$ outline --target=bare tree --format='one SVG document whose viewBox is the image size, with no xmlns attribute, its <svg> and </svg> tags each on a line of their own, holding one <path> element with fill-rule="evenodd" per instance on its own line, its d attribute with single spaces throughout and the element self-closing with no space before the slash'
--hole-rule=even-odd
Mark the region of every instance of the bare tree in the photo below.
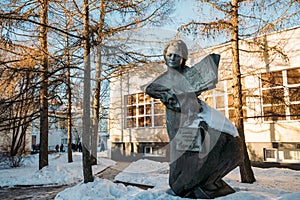
<svg viewBox="0 0 300 200">
<path fill-rule="evenodd" d="M 66 65 L 65 63 L 67 70 L 67 100 L 68 98 L 67 105 L 67 123 L 68 141 L 68 163 L 73 162 L 72 153 L 72 99 L 71 80 L 71 58 L 70 51 L 69 36 L 67 35 L 65 35 L 65 39 L 66 47 L 65 52 L 66 56 Z M 64 14 L 66 18 L 65 28 L 68 33 L 71 19 L 67 13 L 68 12 L 67 7 L 68 9 L 67 2 L 66 0 L 65 0 L 64 5 Z"/>
<path fill-rule="evenodd" d="M 93 27 L 94 31 L 95 39 L 93 40 L 96 50 L 95 83 L 94 94 L 93 120 L 92 147 L 92 163 L 96 165 L 96 155 L 98 138 L 98 131 L 100 116 L 100 103 L 101 81 L 109 78 L 112 74 L 116 75 L 129 70 L 134 66 L 138 64 L 147 62 L 148 56 L 142 52 L 136 51 L 129 46 L 133 44 L 137 46 L 137 43 L 146 43 L 146 41 L 140 41 L 136 38 L 131 38 L 129 37 L 135 34 L 128 34 L 128 32 L 134 31 L 139 28 L 141 28 L 149 24 L 160 24 L 164 23 L 172 12 L 172 2 L 169 0 L 160 1 L 158 2 L 153 0 L 149 1 L 131 2 L 118 1 L 110 2 L 112 1 L 100 0 L 99 9 L 100 16 L 98 21 L 94 23 Z M 114 15 L 121 15 L 122 22 L 117 22 L 111 25 L 106 23 L 106 20 L 113 20 L 109 18 Z M 130 36 L 120 37 L 123 33 Z"/>
<path fill-rule="evenodd" d="M 243 161 L 240 166 L 240 170 L 242 182 L 251 183 L 255 182 L 255 178 L 251 166 L 250 160 L 248 155 L 247 148 L 245 141 L 244 129 L 243 114 L 242 90 L 241 77 L 240 65 L 239 56 L 239 40 L 238 35 L 239 35 L 238 31 L 239 21 L 238 13 L 239 5 L 238 6 L 239 0 L 232 0 L 231 18 L 232 34 L 231 32 L 232 65 L 233 85 L 232 83 L 233 91 L 234 107 L 235 111 L 234 116 L 235 116 L 234 120 L 234 124 L 235 124 L 239 133 L 241 140 L 240 145 L 241 143 L 241 153 Z"/>
<path fill-rule="evenodd" d="M 41 82 L 40 87 L 40 142 L 39 165 L 39 169 L 41 169 L 46 166 L 48 166 L 48 134 L 49 130 L 48 119 L 48 46 L 47 31 L 47 27 L 43 25 L 49 24 L 48 23 L 48 0 L 41 0 L 40 7 L 41 5 L 40 16 L 40 23 L 43 24 L 40 28 L 40 50 L 41 54 L 40 75 Z"/>
<path fill-rule="evenodd" d="M 271 2 L 269 1 L 250 1 L 232 0 L 227 2 L 211 1 L 203 0 L 203 2 L 211 6 L 214 11 L 214 20 L 207 22 L 190 22 L 179 29 L 193 32 L 193 30 L 208 38 L 215 38 L 219 35 L 222 35 L 224 39 L 231 42 L 232 62 L 231 60 L 233 83 L 233 94 L 235 113 L 234 122 L 238 129 L 241 140 L 241 152 L 243 156 L 243 162 L 240 168 L 242 182 L 253 183 L 255 179 L 247 151 L 246 143 L 245 142 L 243 120 L 244 118 L 242 109 L 243 103 L 242 96 L 241 69 L 239 57 L 239 53 L 241 50 L 239 46 L 239 40 L 243 38 L 251 37 L 265 34 L 278 29 L 286 28 L 291 25 L 297 23 L 295 19 L 299 19 L 299 7 L 293 7 L 294 4 L 299 6 L 299 2 L 293 1 L 279 1 L 275 0 Z M 261 43 L 256 43 L 251 40 L 245 40 L 251 45 L 255 45 L 262 48 L 262 54 L 265 54 L 268 48 Z M 271 17 L 267 13 L 275 13 L 277 14 Z M 276 47 L 271 48 L 274 50 Z"/>
<path fill-rule="evenodd" d="M 39 48 L 39 54 L 32 54 L 32 52 L 18 52 L 14 49 L 7 48 L 7 44 L 1 47 L 4 52 L 10 52 L 17 55 L 28 56 L 35 60 L 38 67 L 24 70 L 20 69 L 15 74 L 22 74 L 23 71 L 30 71 L 34 74 L 40 74 L 40 79 L 31 79 L 35 81 L 35 85 L 40 86 L 40 98 L 35 92 L 34 100 L 40 99 L 41 106 L 40 113 L 35 114 L 40 116 L 40 125 L 41 141 L 40 147 L 42 148 L 40 156 L 43 157 L 39 167 L 40 168 L 47 165 L 48 147 L 47 135 L 49 124 L 48 118 L 58 118 L 53 120 L 54 122 L 58 120 L 66 120 L 68 117 L 60 115 L 53 115 L 52 111 L 48 111 L 48 102 L 55 98 L 62 99 L 59 89 L 65 82 L 67 85 L 65 69 L 69 67 L 68 63 L 71 59 L 70 55 L 62 59 L 58 53 L 64 50 L 53 51 L 53 49 L 57 49 L 57 47 L 50 43 L 52 49 L 53 55 L 49 55 L 48 49 L 49 43 L 49 37 L 53 42 L 53 38 L 59 34 L 77 39 L 82 38 L 75 35 L 72 35 L 71 31 L 65 28 L 63 24 L 59 25 L 53 21 L 55 21 L 56 13 L 52 11 L 50 21 L 47 16 L 49 12 L 48 7 L 48 1 L 16 1 L 12 2 L 1 2 L 1 6 L 3 9 L 0 13 L 0 20 L 1 36 L 2 42 L 12 44 L 21 44 L 28 48 Z M 20 63 L 21 59 L 17 60 L 11 61 L 9 62 Z M 38 42 L 35 40 L 39 39 L 40 43 L 39 47 L 36 47 Z M 41 34 L 36 35 L 37 31 Z M 74 58 L 73 63 L 77 61 Z M 35 30 L 39 27 L 39 31 Z M 66 47 L 66 51 L 70 49 Z M 1 63 L 1 65 L 5 65 L 5 63 Z M 57 43 L 59 39 L 54 42 Z M 55 2 L 49 2 L 53 4 Z M 68 53 L 62 54 L 67 55 Z M 71 87 L 69 83 L 69 88 Z"/>
<path fill-rule="evenodd" d="M 128 32 L 152 23 L 156 25 L 163 23 L 166 18 L 172 9 L 172 4 L 170 0 L 158 1 L 153 0 L 147 1 L 128 2 L 120 1 L 97 1 L 90 6 L 97 5 L 97 11 L 93 8 L 88 9 L 97 13 L 101 13 L 101 19 L 97 18 L 97 14 L 92 18 L 87 18 L 82 22 L 84 15 L 80 8 L 80 1 L 65 1 L 62 3 L 58 1 L 50 1 L 42 0 L 40 1 L 19 1 L 8 3 L 1 3 L 4 9 L 0 11 L 1 27 L 9 33 L 25 40 L 13 41 L 35 46 L 36 42 L 32 42 L 39 37 L 40 44 L 40 55 L 35 58 L 40 64 L 36 72 L 40 74 L 40 79 L 36 81 L 36 85 L 40 85 L 40 101 L 41 107 L 40 111 L 41 157 L 40 169 L 48 164 L 47 158 L 46 143 L 49 124 L 48 118 L 57 118 L 57 120 L 69 120 L 68 158 L 69 162 L 72 160 L 71 155 L 70 145 L 72 141 L 71 135 L 71 115 L 70 111 L 72 107 L 71 97 L 74 91 L 70 92 L 72 79 L 81 80 L 81 75 L 74 74 L 75 69 L 81 72 L 80 66 L 84 59 L 85 67 L 88 59 L 87 54 L 82 55 L 82 43 L 86 47 L 99 47 L 97 55 L 99 59 L 96 69 L 96 84 L 94 97 L 94 130 L 93 139 L 88 142 L 89 152 L 91 149 L 91 141 L 93 141 L 93 156 L 97 146 L 98 126 L 101 116 L 100 111 L 102 94 L 101 96 L 101 81 L 109 79 L 112 75 L 118 75 L 117 71 L 121 72 L 128 70 L 137 63 L 145 63 L 147 56 L 133 50 L 130 44 L 134 43 L 135 38 L 131 38 L 133 34 L 128 34 Z M 67 83 L 68 95 L 68 110 L 66 115 L 49 113 L 48 104 L 54 98 L 63 99 L 61 90 Z M 67 17 L 72 21 L 73 25 L 68 27 L 59 20 L 55 20 L 62 15 L 67 8 L 68 12 Z M 51 9 L 57 5 L 64 9 L 55 10 Z M 8 30 L 4 23 L 12 25 L 12 29 Z M 39 29 L 39 35 L 35 35 L 37 26 Z M 22 37 L 17 36 L 19 32 L 13 29 L 20 30 Z M 85 27 L 86 33 L 82 34 L 82 27 Z M 11 22 L 18 24 L 26 24 L 19 27 Z M 114 18 L 115 14 L 121 18 Z M 47 52 L 49 47 L 51 55 Z M 96 36 L 94 41 L 91 36 Z M 72 8 L 66 6 L 72 4 Z M 108 20 L 114 22 L 108 24 Z M 84 97 L 88 96 L 84 92 Z M 3 38 L 7 35 L 3 34 Z"/>
<path fill-rule="evenodd" d="M 2 144 L 2 148 L 9 152 L 9 156 L 13 157 L 20 154 L 25 153 L 25 146 L 28 139 L 26 136 L 31 123 L 37 116 L 35 100 L 35 92 L 37 88 L 35 86 L 36 77 L 33 69 L 35 68 L 36 62 L 28 56 L 18 55 L 17 52 L 26 54 L 26 51 L 31 52 L 31 55 L 36 55 L 36 51 L 19 45 L 9 44 L 10 47 L 6 46 L 6 50 L 11 50 L 11 53 L 6 52 L 2 52 L 1 55 L 0 86 L 0 93 L 2 94 L 0 102 L 0 132 L 7 142 Z"/>
<path fill-rule="evenodd" d="M 93 103 L 94 101 L 93 108 L 93 125 L 91 150 L 92 152 L 91 157 L 92 155 L 92 163 L 93 165 L 97 164 L 97 155 L 98 135 L 98 128 L 100 117 L 99 113 L 100 111 L 100 100 L 101 82 L 100 80 L 102 67 L 101 48 L 104 34 L 103 33 L 106 12 L 105 7 L 105 0 L 101 0 L 99 8 L 100 16 L 98 27 L 97 40 L 98 44 L 96 47 L 96 56 L 95 77 L 95 81 L 94 96 Z"/>
<path fill-rule="evenodd" d="M 83 3 L 83 17 L 84 29 L 83 33 L 84 39 L 84 83 L 83 116 L 83 134 L 82 139 L 83 167 L 84 181 L 85 183 L 89 182 L 93 182 L 93 177 L 91 163 L 90 147 L 91 141 L 90 110 L 90 94 L 91 82 L 90 51 L 90 47 L 89 24 L 89 2 L 88 0 L 84 0 Z"/>
</svg>

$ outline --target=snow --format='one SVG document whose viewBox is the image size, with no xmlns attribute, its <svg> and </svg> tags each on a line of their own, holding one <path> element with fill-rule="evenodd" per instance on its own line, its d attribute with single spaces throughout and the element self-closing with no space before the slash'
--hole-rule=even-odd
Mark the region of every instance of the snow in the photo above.
<svg viewBox="0 0 300 200">
<path fill-rule="evenodd" d="M 84 183 L 83 182 L 81 153 L 73 152 L 73 163 L 67 163 L 67 153 L 58 153 L 49 155 L 49 166 L 45 167 L 41 170 L 38 170 L 38 154 L 25 157 L 21 167 L 17 168 L 0 168 L 0 187 L 10 187 L 24 185 L 46 186 L 53 185 L 73 185 L 57 194 L 55 200 L 81 199 L 86 200 L 94 199 L 109 200 L 117 199 L 126 200 L 145 200 L 155 199 L 168 200 L 178 200 L 185 199 L 173 195 L 168 192 L 170 189 L 168 185 L 168 176 L 169 164 L 165 162 L 157 162 L 145 159 L 142 159 L 132 163 L 115 177 L 115 181 L 127 182 L 148 185 L 154 187 L 146 190 L 132 186 L 126 186 L 121 183 L 116 183 L 112 181 L 95 177 L 94 182 Z M 240 199 L 247 200 L 258 199 L 269 200 L 267 199 L 293 200 L 300 199 L 300 171 L 281 168 L 273 168 L 263 169 L 254 167 L 253 170 L 257 181 L 252 184 L 241 183 L 238 167 L 228 174 L 224 179 L 229 185 L 235 189 L 236 193 L 217 198 L 221 200 L 236 200 Z M 98 154 L 98 165 L 93 166 L 93 173 L 98 173 L 108 167 L 114 168 L 116 162 L 104 157 L 103 154 Z"/>
<path fill-rule="evenodd" d="M 39 163 L 38 165 L 39 155 L 37 154 L 26 156 L 24 159 L 21 167 L 16 168 L 0 169 L 0 187 L 19 186 L 33 185 L 37 186 L 44 185 L 65 185 L 78 182 L 82 180 L 83 175 L 81 153 L 77 152 L 73 152 L 73 163 L 68 163 L 67 153 L 60 153 L 50 154 L 48 158 L 49 162 L 48 161 L 49 165 L 38 171 Z M 100 164 L 96 166 L 93 166 L 93 172 L 95 173 L 99 172 L 107 167 L 115 164 L 115 162 L 109 159 L 104 158 L 100 158 Z"/>
</svg>

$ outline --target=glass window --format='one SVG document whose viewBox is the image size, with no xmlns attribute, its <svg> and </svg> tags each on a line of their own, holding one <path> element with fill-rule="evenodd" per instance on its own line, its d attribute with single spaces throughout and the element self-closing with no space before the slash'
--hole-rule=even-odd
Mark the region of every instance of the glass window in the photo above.
<svg viewBox="0 0 300 200">
<path fill-rule="evenodd" d="M 275 158 L 275 150 L 270 149 L 266 149 L 265 152 L 266 159 L 267 158 Z"/>
<path fill-rule="evenodd" d="M 143 105 L 139 105 L 138 107 L 139 113 L 139 115 L 144 115 L 144 106 Z"/>
<path fill-rule="evenodd" d="M 138 104 L 142 104 L 146 101 L 144 101 L 144 96 L 146 96 L 142 93 L 141 93 L 139 94 L 138 95 Z"/>
<path fill-rule="evenodd" d="M 274 72 L 264 73 L 261 75 L 262 85 L 263 88 L 268 88 L 272 87 L 281 86 L 283 85 L 283 81 L 282 72 L 280 71 L 276 71 L 278 72 Z"/>
<path fill-rule="evenodd" d="M 286 118 L 286 110 L 285 105 L 278 105 L 274 106 L 274 105 L 272 106 L 266 106 L 263 108 L 264 114 L 264 119 L 267 121 L 272 121 L 285 120 Z"/>
<path fill-rule="evenodd" d="M 234 101 L 233 94 L 229 93 L 231 94 L 228 94 L 228 107 L 234 107 Z M 242 103 L 244 107 L 246 104 L 246 94 L 245 91 L 242 95 Z"/>
<path fill-rule="evenodd" d="M 136 96 L 134 95 L 130 96 L 127 96 L 127 103 L 128 105 L 132 105 L 136 104 Z"/>
<path fill-rule="evenodd" d="M 165 126 L 165 108 L 164 106 L 159 100 L 151 98 L 149 95 L 142 93 L 137 93 L 139 94 L 134 94 L 125 96 L 125 102 L 127 102 L 125 116 L 125 124 L 126 128 L 130 128 L 151 127 L 158 127 Z"/>
<path fill-rule="evenodd" d="M 292 120 L 299 120 L 300 118 L 300 104 L 291 104 L 290 107 L 290 115 L 292 116 L 290 116 Z"/>
<path fill-rule="evenodd" d="M 144 154 L 147 156 L 166 156 L 166 149 L 164 147 L 156 146 L 145 146 L 144 149 Z"/>
<path fill-rule="evenodd" d="M 263 103 L 264 119 L 269 121 L 272 120 L 300 120 L 299 114 L 300 92 L 300 68 L 297 69 L 290 69 L 282 71 L 266 73 L 262 74 L 262 99 Z M 286 76 L 283 76 L 284 72 L 286 72 Z M 290 115 L 286 114 L 289 113 Z"/>
<path fill-rule="evenodd" d="M 152 122 L 151 118 L 152 120 L 151 116 L 146 116 L 145 118 L 145 122 L 144 122 L 146 127 L 151 127 L 152 123 L 151 120 Z"/>
<path fill-rule="evenodd" d="M 130 116 L 135 116 L 136 114 L 136 106 L 128 106 L 127 109 L 127 115 Z"/>
<path fill-rule="evenodd" d="M 136 126 L 136 118 L 126 118 L 126 122 L 127 122 L 126 126 L 127 128 L 131 128 Z"/>
<path fill-rule="evenodd" d="M 288 86 L 289 90 L 288 88 L 289 103 L 290 119 L 293 120 L 300 120 L 300 78 L 300 68 L 296 69 L 287 70 L 287 81 L 289 85 Z M 297 84 L 297 86 L 294 85 Z"/>
<path fill-rule="evenodd" d="M 224 96 L 216 96 L 216 106 L 217 110 L 219 108 L 225 108 Z"/>
<path fill-rule="evenodd" d="M 236 110 L 232 109 L 231 109 L 227 112 L 229 112 L 229 120 L 233 122 L 234 120 L 235 113 L 233 112 Z"/>
<path fill-rule="evenodd" d="M 287 70 L 287 80 L 288 84 L 299 84 L 300 82 L 300 70 L 299 68 L 297 69 L 293 69 Z"/>
<path fill-rule="evenodd" d="M 229 119 L 232 123 L 234 121 L 235 115 L 235 110 L 233 109 L 231 109 L 227 112 L 229 112 Z M 246 118 L 247 114 L 247 110 L 245 109 L 243 109 L 243 115 L 244 119 L 243 117 L 244 122 L 247 122 L 247 116 Z"/>
<path fill-rule="evenodd" d="M 263 103 L 266 104 L 284 104 L 284 89 L 282 88 L 274 88 L 267 90 L 263 90 L 262 93 Z"/>
<path fill-rule="evenodd" d="M 144 117 L 138 117 L 138 127 L 144 127 Z"/>
<path fill-rule="evenodd" d="M 292 87 L 294 88 L 289 88 L 289 100 L 292 101 L 300 101 L 300 87 Z"/>
<path fill-rule="evenodd" d="M 228 94 L 228 107 L 233 107 L 234 106 L 233 101 L 234 103 L 233 98 L 233 94 Z"/>
<path fill-rule="evenodd" d="M 151 103 L 152 99 L 149 95 L 145 95 L 145 103 Z"/>
<path fill-rule="evenodd" d="M 151 115 L 152 111 L 151 104 L 144 105 L 146 106 L 146 113 L 147 115 Z"/>
<path fill-rule="evenodd" d="M 232 121 L 233 121 L 234 115 L 234 107 L 233 103 L 234 103 L 232 91 L 232 80 L 223 80 L 225 81 L 220 81 L 217 88 L 211 92 L 209 93 L 205 92 L 205 97 L 204 99 L 206 103 L 210 106 L 215 108 L 220 112 L 226 116 Z M 246 104 L 246 96 L 244 91 L 243 93 L 242 99 L 243 103 L 243 106 L 247 105 Z M 247 108 L 243 108 L 243 113 L 244 121 L 246 121 L 247 116 L 246 109 Z M 244 85 L 245 78 L 242 78 L 241 82 Z"/>
<path fill-rule="evenodd" d="M 67 138 L 63 138 L 62 140 L 61 138 L 61 144 L 67 144 L 68 143 Z"/>
</svg>

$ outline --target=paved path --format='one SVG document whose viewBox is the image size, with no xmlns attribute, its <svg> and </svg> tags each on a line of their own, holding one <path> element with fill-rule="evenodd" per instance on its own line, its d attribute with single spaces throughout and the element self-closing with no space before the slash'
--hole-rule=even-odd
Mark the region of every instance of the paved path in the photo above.
<svg viewBox="0 0 300 200">
<path fill-rule="evenodd" d="M 19 200 L 28 199 L 41 200 L 45 200 L 54 199 L 57 193 L 58 193 L 66 188 L 70 187 L 70 185 L 66 186 L 59 186 L 39 187 L 22 187 L 4 188 L 0 188 L 0 199 L 3 200 Z"/>
<path fill-rule="evenodd" d="M 118 174 L 130 164 L 130 162 L 119 162 L 115 165 L 111 166 L 107 168 L 101 172 L 97 173 L 96 176 L 100 178 L 107 179 L 113 181 L 116 175 Z"/>
</svg>

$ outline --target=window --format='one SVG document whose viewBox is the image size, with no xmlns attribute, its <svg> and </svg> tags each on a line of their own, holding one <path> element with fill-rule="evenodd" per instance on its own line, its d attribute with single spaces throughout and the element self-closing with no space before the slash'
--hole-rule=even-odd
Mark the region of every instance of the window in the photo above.
<svg viewBox="0 0 300 200">
<path fill-rule="evenodd" d="M 296 69 L 293 69 L 287 70 L 287 83 L 290 84 L 299 84 L 300 82 L 300 78 L 299 80 L 300 74 L 300 68 Z"/>
<path fill-rule="evenodd" d="M 228 94 L 228 112 L 229 118 L 233 123 L 235 115 L 234 103 L 233 103 L 234 101 L 233 94 L 229 93 L 231 94 Z M 245 107 L 244 108 L 246 101 L 246 95 L 244 92 L 242 97 L 243 109 L 242 107 L 243 112 L 244 122 L 248 121 L 247 120 L 247 111 Z"/>
<path fill-rule="evenodd" d="M 269 88 L 278 86 L 282 86 L 283 84 L 283 79 L 282 72 L 280 71 L 276 71 L 278 72 L 272 72 L 264 73 L 261 75 L 262 85 L 263 88 Z"/>
<path fill-rule="evenodd" d="M 267 149 L 266 148 L 265 153 L 266 158 L 275 158 L 275 156 L 276 150 L 272 149 Z"/>
<path fill-rule="evenodd" d="M 162 157 L 166 156 L 166 149 L 162 147 L 156 146 L 145 146 L 144 149 L 144 155 L 147 156 L 162 156 Z"/>
<path fill-rule="evenodd" d="M 300 68 L 296 69 L 292 69 L 274 72 L 263 73 L 261 76 L 262 88 L 262 92 L 263 112 L 264 120 L 268 121 L 287 120 L 300 120 Z"/>
<path fill-rule="evenodd" d="M 216 86 L 217 87 L 213 90 L 210 90 L 203 93 L 204 97 L 204 100 L 207 104 L 208 105 L 214 108 L 215 108 L 223 114 L 226 115 L 226 98 L 224 86 L 224 82 L 220 81 Z"/>
<path fill-rule="evenodd" d="M 125 96 L 126 107 L 125 114 L 125 124 L 126 128 L 151 127 L 160 127 L 165 126 L 165 107 L 158 99 L 154 99 L 149 96 L 149 95 L 142 93 L 137 93 L 139 94 L 134 94 Z"/>
<path fill-rule="evenodd" d="M 223 81 L 219 81 L 217 85 L 216 89 L 208 91 L 207 91 L 203 93 L 205 102 L 210 106 L 217 109 L 220 112 L 226 116 L 232 121 L 234 120 L 234 111 L 235 111 L 233 102 L 234 102 L 233 98 L 232 89 L 232 81 L 230 80 L 227 80 Z M 243 110 L 244 121 L 247 121 L 247 114 L 245 106 Z M 246 101 L 246 96 L 244 92 L 243 94 L 243 106 L 244 106 Z M 244 83 L 244 78 L 242 78 L 242 83 Z"/>
<path fill-rule="evenodd" d="M 68 139 L 66 138 L 62 138 L 61 140 L 61 144 L 68 144 Z"/>
<path fill-rule="evenodd" d="M 287 70 L 287 79 L 288 87 L 289 105 L 290 119 L 293 120 L 299 120 L 300 118 L 300 68 L 296 69 L 293 69 Z"/>
<path fill-rule="evenodd" d="M 272 121 L 285 120 L 286 118 L 286 111 L 284 95 L 283 79 L 282 72 L 280 71 L 278 72 L 274 72 L 264 73 L 261 75 L 262 85 L 262 94 L 263 108 L 263 112 L 264 120 L 268 121 Z"/>
</svg>

